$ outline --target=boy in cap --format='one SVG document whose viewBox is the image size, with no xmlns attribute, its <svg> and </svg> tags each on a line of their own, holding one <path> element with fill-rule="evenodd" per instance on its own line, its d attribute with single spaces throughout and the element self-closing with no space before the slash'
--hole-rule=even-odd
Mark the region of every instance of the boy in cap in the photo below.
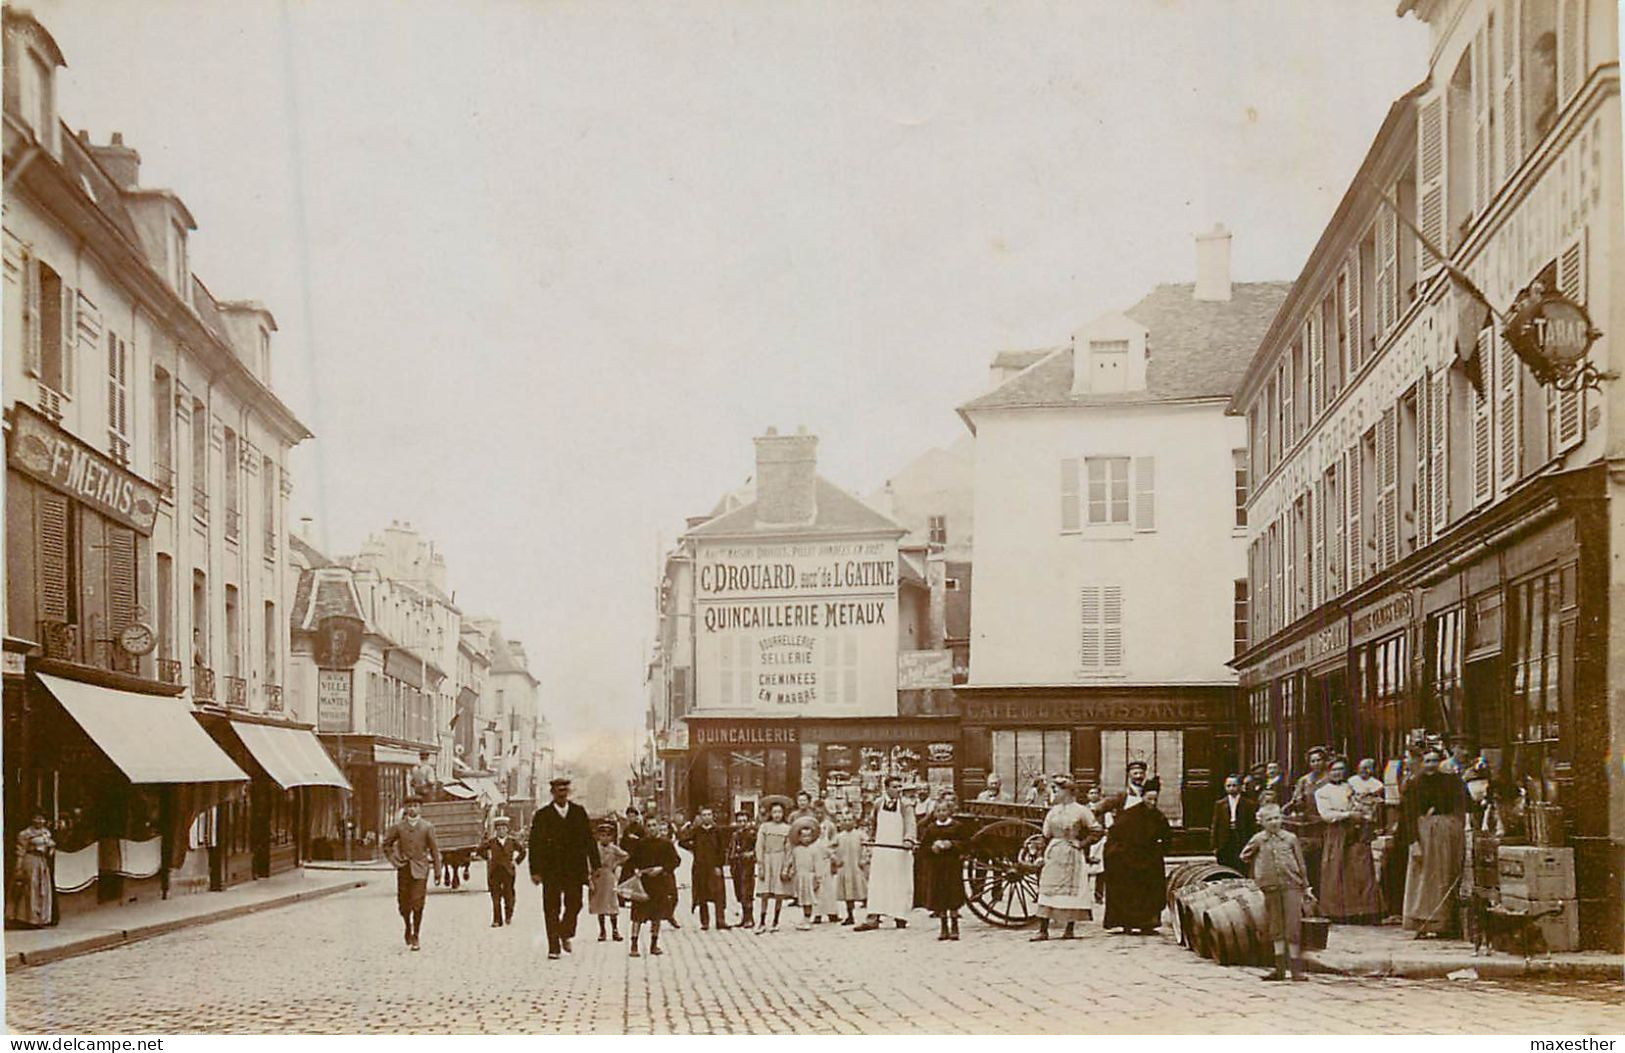
<svg viewBox="0 0 1625 1053">
<path fill-rule="evenodd" d="M 421 817 L 421 798 L 409 795 L 404 801 L 404 815 L 384 835 L 380 844 L 385 856 L 396 868 L 398 909 L 405 924 L 405 942 L 412 951 L 420 950 L 419 938 L 425 903 L 428 878 L 432 871 L 438 884 L 441 859 L 432 823 Z"/>
<path fill-rule="evenodd" d="M 1258 810 L 1257 817 L 1262 829 L 1251 838 L 1241 852 L 1242 860 L 1250 863 L 1252 877 L 1264 894 L 1267 921 L 1276 954 L 1275 970 L 1261 978 L 1268 981 L 1286 981 L 1289 963 L 1293 980 L 1304 980 L 1301 957 L 1301 923 L 1305 896 L 1309 894 L 1308 869 L 1299 839 L 1284 827 L 1283 812 L 1278 804 L 1264 803 Z"/>
<path fill-rule="evenodd" d="M 487 882 L 492 904 L 492 927 L 500 927 L 511 922 L 516 901 L 515 878 L 517 864 L 524 860 L 526 852 L 524 844 L 510 833 L 510 818 L 499 814 L 493 821 L 494 832 L 481 845 L 477 853 L 487 862 Z"/>
</svg>

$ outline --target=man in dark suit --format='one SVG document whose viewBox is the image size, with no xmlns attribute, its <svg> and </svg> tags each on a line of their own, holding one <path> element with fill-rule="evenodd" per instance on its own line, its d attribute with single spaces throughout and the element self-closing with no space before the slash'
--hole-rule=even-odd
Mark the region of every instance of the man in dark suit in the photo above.
<svg viewBox="0 0 1625 1053">
<path fill-rule="evenodd" d="M 1231 774 L 1224 780 L 1225 795 L 1216 801 L 1213 807 L 1210 829 L 1210 846 L 1218 862 L 1244 874 L 1249 872 L 1242 866 L 1241 850 L 1259 829 L 1256 818 L 1256 805 L 1242 794 L 1240 777 Z"/>
<path fill-rule="evenodd" d="M 386 859 L 396 868 L 398 909 L 405 925 L 404 937 L 406 945 L 413 951 L 420 950 L 420 935 L 428 880 L 432 873 L 438 885 L 441 859 L 432 823 L 421 817 L 421 801 L 415 796 L 408 796 L 404 803 L 404 816 L 388 829 L 382 838 L 381 847 Z"/>
<path fill-rule="evenodd" d="M 582 906 L 583 890 L 591 874 L 599 865 L 599 857 L 586 809 L 568 800 L 572 781 L 563 777 L 550 780 L 552 801 L 538 810 L 533 817 L 529 840 L 529 863 L 532 882 L 541 886 L 543 911 L 549 946 L 549 959 L 557 960 L 562 952 L 571 954 L 577 919 Z"/>
</svg>

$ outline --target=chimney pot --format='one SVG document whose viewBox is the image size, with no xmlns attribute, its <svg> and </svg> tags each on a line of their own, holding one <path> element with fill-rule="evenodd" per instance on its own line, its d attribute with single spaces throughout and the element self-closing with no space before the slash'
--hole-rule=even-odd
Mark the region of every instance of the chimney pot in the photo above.
<svg viewBox="0 0 1625 1053">
<path fill-rule="evenodd" d="M 124 145 L 122 133 L 118 131 L 111 132 L 110 145 L 116 146 L 120 146 Z"/>
<path fill-rule="evenodd" d="M 1213 302 L 1228 302 L 1232 299 L 1231 276 L 1231 233 L 1221 224 L 1215 224 L 1213 230 L 1196 236 L 1196 250 L 1197 256 L 1196 279 L 1193 297 L 1196 301 Z"/>
<path fill-rule="evenodd" d="M 817 437 L 803 432 L 792 436 L 781 436 L 772 428 L 756 440 L 756 518 L 759 523 L 774 525 L 810 524 L 816 517 L 816 461 Z"/>
</svg>

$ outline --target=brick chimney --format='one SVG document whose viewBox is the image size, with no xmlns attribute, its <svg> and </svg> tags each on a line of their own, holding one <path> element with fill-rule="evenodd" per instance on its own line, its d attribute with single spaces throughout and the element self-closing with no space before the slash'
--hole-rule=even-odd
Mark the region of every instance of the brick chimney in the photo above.
<svg viewBox="0 0 1625 1053">
<path fill-rule="evenodd" d="M 1228 302 L 1232 299 L 1231 278 L 1231 235 L 1222 224 L 1216 224 L 1212 232 L 1196 235 L 1197 264 L 1194 300 L 1208 302 Z"/>
<path fill-rule="evenodd" d="M 809 435 L 803 427 L 794 436 L 779 436 L 775 428 L 768 428 L 766 434 L 754 440 L 756 449 L 756 521 L 763 525 L 808 525 L 816 518 L 816 460 L 817 436 Z"/>
<path fill-rule="evenodd" d="M 89 145 L 89 150 L 94 159 L 121 190 L 130 190 L 139 186 L 140 155 L 136 150 L 124 144 L 122 133 L 114 131 L 111 135 L 109 144 L 104 146 Z"/>
</svg>

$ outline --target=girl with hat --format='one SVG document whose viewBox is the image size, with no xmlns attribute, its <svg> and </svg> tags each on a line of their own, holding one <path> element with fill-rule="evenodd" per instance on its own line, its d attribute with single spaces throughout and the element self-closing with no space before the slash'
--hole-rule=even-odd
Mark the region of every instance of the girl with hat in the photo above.
<svg viewBox="0 0 1625 1053">
<path fill-rule="evenodd" d="M 815 908 L 819 907 L 821 902 L 830 898 L 833 891 L 829 886 L 832 882 L 833 864 L 830 843 L 821 838 L 820 823 L 810 814 L 797 819 L 791 826 L 790 840 L 792 847 L 784 868 L 786 878 L 793 886 L 795 898 L 803 913 L 803 919 L 797 926 L 798 930 L 810 929 Z"/>
</svg>

